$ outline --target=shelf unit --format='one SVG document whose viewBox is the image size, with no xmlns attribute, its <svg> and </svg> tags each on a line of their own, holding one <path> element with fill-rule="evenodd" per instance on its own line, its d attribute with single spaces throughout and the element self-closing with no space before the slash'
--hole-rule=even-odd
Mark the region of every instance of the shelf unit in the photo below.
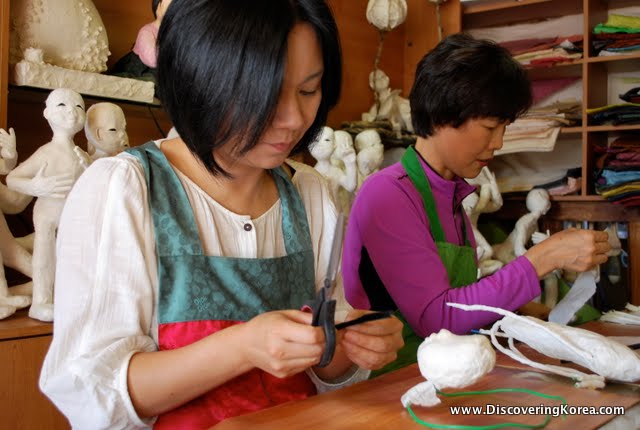
<svg viewBox="0 0 640 430">
<path fill-rule="evenodd" d="M 569 15 L 582 15 L 584 50 L 583 58 L 550 67 L 528 69 L 531 79 L 570 77 L 581 77 L 583 84 L 583 107 L 596 107 L 606 105 L 609 98 L 607 80 L 610 71 L 640 71 L 640 53 L 598 58 L 591 48 L 591 33 L 596 25 L 607 20 L 609 10 L 624 8 L 631 6 L 640 7 L 638 0 L 495 0 L 473 1 L 447 0 L 439 6 L 440 18 L 435 17 L 438 9 L 433 3 L 420 0 L 407 0 L 410 13 L 405 26 L 405 43 L 404 60 L 405 66 L 404 93 L 409 94 L 416 65 L 423 55 L 438 42 L 437 27 L 425 23 L 441 22 L 443 36 L 472 29 L 495 27 L 525 23 L 539 23 L 548 18 L 557 18 Z M 594 168 L 593 145 L 597 142 L 603 142 L 616 133 L 625 132 L 640 132 L 640 125 L 609 126 L 589 124 L 587 114 L 583 109 L 581 126 L 562 128 L 560 138 L 573 138 L 581 142 L 582 189 L 579 195 L 563 196 L 554 196 L 552 208 L 545 218 L 551 222 L 567 220 L 611 221 L 629 222 L 629 250 L 631 258 L 630 279 L 632 291 L 631 303 L 640 304 L 640 208 L 626 208 L 610 203 L 595 193 L 591 172 Z M 497 216 L 512 219 L 521 215 L 526 211 L 522 198 L 506 199 L 503 209 Z M 420 16 L 410 17 L 416 11 Z M 548 35 L 563 36 L 568 34 Z"/>
</svg>

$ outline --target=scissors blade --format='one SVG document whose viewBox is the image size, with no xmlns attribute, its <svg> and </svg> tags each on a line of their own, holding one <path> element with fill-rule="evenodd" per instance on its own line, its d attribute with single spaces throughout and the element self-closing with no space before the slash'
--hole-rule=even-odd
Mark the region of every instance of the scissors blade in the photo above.
<svg viewBox="0 0 640 430">
<path fill-rule="evenodd" d="M 336 226 L 332 242 L 329 261 L 327 269 L 327 273 L 324 282 L 324 288 L 326 288 L 326 298 L 330 299 L 334 286 L 341 254 L 342 246 L 342 239 L 344 228 L 344 214 L 339 212 L 336 222 Z"/>
</svg>

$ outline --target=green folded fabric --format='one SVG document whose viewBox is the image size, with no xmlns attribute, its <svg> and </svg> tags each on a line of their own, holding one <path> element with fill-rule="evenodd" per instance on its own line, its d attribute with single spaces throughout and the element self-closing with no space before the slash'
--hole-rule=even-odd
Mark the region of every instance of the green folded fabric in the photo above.
<svg viewBox="0 0 640 430">
<path fill-rule="evenodd" d="M 597 24 L 594 29 L 594 33 L 598 34 L 603 33 L 640 33 L 640 29 L 625 27 L 617 27 L 609 26 L 605 24 Z"/>
</svg>

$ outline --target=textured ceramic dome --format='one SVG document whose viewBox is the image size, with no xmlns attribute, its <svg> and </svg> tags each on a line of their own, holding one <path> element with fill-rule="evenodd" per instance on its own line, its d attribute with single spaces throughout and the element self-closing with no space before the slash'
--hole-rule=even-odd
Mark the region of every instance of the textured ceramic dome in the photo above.
<svg viewBox="0 0 640 430">
<path fill-rule="evenodd" d="M 49 64 L 73 70 L 99 73 L 107 70 L 107 59 L 110 54 L 107 34 L 101 18 L 92 0 L 11 0 L 10 63 L 16 63 L 22 59 L 26 48 L 42 48 L 44 61 Z"/>
</svg>

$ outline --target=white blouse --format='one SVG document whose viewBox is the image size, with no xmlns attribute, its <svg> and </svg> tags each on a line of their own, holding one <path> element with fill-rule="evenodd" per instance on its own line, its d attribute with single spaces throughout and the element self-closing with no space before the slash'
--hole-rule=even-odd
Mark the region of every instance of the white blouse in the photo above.
<svg viewBox="0 0 640 430">
<path fill-rule="evenodd" d="M 66 416 L 74 428 L 147 428 L 155 419 L 142 420 L 136 414 L 128 393 L 127 374 L 129 360 L 135 352 L 157 351 L 157 267 L 154 232 L 143 168 L 133 156 L 125 154 L 96 160 L 79 179 L 68 196 L 60 221 L 56 251 L 57 261 L 55 285 L 53 341 L 44 362 L 40 378 L 40 388 Z M 246 258 L 268 258 L 286 255 L 281 228 L 281 208 L 279 202 L 257 219 L 233 213 L 221 206 L 175 168 L 192 207 L 205 254 L 211 256 L 232 256 Z M 316 261 L 316 288 L 320 288 L 326 272 L 337 214 L 328 189 L 322 177 L 310 166 L 290 161 L 290 165 L 295 171 L 292 181 L 300 193 L 306 210 Z M 350 384 L 367 378 L 370 372 L 359 369 L 339 381 L 323 382 L 309 372 L 320 392 Z M 343 320 L 350 308 L 344 299 L 341 279 L 333 295 L 337 300 L 336 320 Z M 250 224 L 254 227 L 247 232 L 244 224 Z"/>
</svg>

